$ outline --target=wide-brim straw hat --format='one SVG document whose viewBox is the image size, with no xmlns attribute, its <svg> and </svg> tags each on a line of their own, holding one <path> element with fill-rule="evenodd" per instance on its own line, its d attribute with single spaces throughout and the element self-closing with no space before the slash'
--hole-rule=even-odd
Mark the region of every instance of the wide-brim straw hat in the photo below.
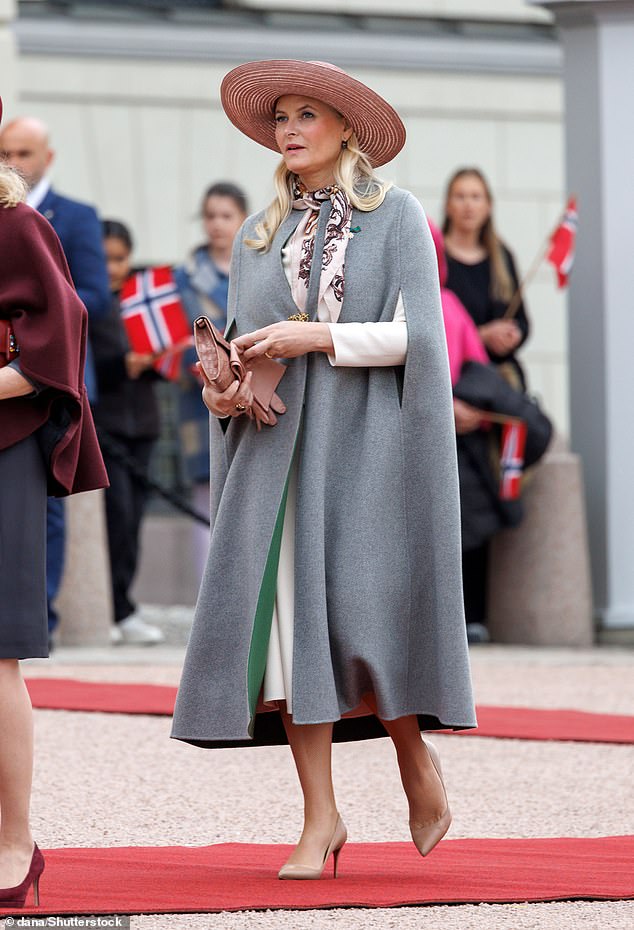
<svg viewBox="0 0 634 930">
<path fill-rule="evenodd" d="M 385 164 L 395 157 L 404 145 L 406 136 L 405 128 L 395 109 L 377 93 L 336 66 L 326 62 L 284 59 L 248 62 L 230 71 L 223 80 L 220 93 L 223 107 L 231 122 L 248 137 L 276 152 L 280 151 L 275 139 L 274 107 L 278 98 L 285 94 L 302 95 L 325 102 L 347 118 L 357 137 L 361 149 L 374 167 Z"/>
</svg>

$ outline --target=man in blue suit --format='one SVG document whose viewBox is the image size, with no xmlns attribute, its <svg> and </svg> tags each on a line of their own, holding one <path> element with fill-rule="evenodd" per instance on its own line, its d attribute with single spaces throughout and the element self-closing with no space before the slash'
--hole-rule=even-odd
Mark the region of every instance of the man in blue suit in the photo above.
<svg viewBox="0 0 634 930">
<path fill-rule="evenodd" d="M 107 316 L 110 306 L 110 291 L 100 223 L 94 207 L 61 196 L 52 189 L 48 171 L 55 155 L 50 146 L 48 128 L 39 120 L 32 118 L 19 118 L 7 124 L 0 134 L 0 157 L 19 171 L 29 186 L 27 202 L 50 222 L 60 239 L 78 295 L 86 306 L 90 319 Z M 50 634 L 57 624 L 57 617 L 52 604 L 59 590 L 64 566 L 65 523 L 63 500 L 49 497 L 47 535 L 47 587 Z M 89 355 L 86 361 L 85 379 L 89 398 L 93 403 L 96 398 L 96 381 L 92 359 Z"/>
</svg>

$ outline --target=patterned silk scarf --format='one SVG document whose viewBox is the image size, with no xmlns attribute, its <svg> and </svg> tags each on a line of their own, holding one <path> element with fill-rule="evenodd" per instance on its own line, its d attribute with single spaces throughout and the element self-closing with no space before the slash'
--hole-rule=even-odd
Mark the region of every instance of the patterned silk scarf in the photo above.
<svg viewBox="0 0 634 930">
<path fill-rule="evenodd" d="M 352 206 L 346 195 L 335 186 L 309 192 L 297 184 L 294 191 L 293 208 L 307 211 L 290 239 L 291 292 L 299 310 L 305 311 L 311 265 L 313 258 L 315 238 L 321 204 L 330 198 L 332 206 L 326 229 L 319 289 L 319 300 L 325 301 L 331 322 L 337 322 L 340 313 L 344 292 L 344 276 L 345 254 L 350 234 Z"/>
</svg>

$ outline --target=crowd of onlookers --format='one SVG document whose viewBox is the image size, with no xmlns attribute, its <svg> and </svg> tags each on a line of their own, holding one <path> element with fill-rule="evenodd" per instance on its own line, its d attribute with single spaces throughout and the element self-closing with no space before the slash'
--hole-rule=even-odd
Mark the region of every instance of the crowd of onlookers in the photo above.
<svg viewBox="0 0 634 930">
<path fill-rule="evenodd" d="M 448 182 L 440 228 L 432 227 L 438 259 L 442 303 L 452 381 L 461 489 L 464 597 L 469 641 L 486 641 L 488 555 L 490 540 L 503 526 L 518 524 L 522 507 L 516 495 L 500 494 L 500 420 L 528 422 L 530 435 L 532 406 L 526 397 L 526 377 L 516 354 L 528 337 L 529 327 L 513 255 L 499 237 L 494 224 L 492 193 L 483 174 L 474 167 L 457 171 Z M 89 313 L 89 354 L 86 367 L 86 382 L 110 480 L 105 496 L 113 597 L 112 642 L 160 643 L 163 633 L 142 620 L 129 593 L 138 564 L 140 527 L 147 500 L 146 486 L 135 477 L 135 469 L 147 470 L 162 425 L 155 385 L 161 378 L 152 353 L 133 350 L 121 317 L 121 291 L 133 270 L 134 234 L 120 218 L 100 221 L 94 208 L 59 195 L 51 185 L 49 171 L 53 158 L 47 127 L 37 119 L 21 118 L 6 124 L 0 134 L 0 155 L 21 172 L 29 187 L 28 203 L 50 221 L 60 238 L 77 290 Z M 204 313 L 222 330 L 226 319 L 231 254 L 234 238 L 249 210 L 244 192 L 233 183 L 220 182 L 206 189 L 200 205 L 203 241 L 172 272 L 188 321 Z M 203 403 L 193 348 L 185 351 L 177 383 L 181 461 L 195 507 L 202 515 L 209 514 L 208 412 Z M 64 501 L 49 499 L 47 542 L 49 627 L 52 638 L 56 627 L 55 600 L 62 576 L 64 557 Z M 206 555 L 208 530 L 201 524 L 192 524 L 201 575 Z"/>
</svg>

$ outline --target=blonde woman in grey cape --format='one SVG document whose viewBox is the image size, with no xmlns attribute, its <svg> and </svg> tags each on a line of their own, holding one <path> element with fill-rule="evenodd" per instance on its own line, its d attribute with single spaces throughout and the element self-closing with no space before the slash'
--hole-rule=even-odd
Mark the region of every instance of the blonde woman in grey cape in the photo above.
<svg viewBox="0 0 634 930">
<path fill-rule="evenodd" d="M 329 63 L 284 60 L 245 63 L 225 76 L 220 94 L 227 115 L 242 132 L 283 156 L 275 175 L 276 198 L 266 211 L 248 219 L 236 239 L 232 263 L 227 335 L 249 360 L 264 355 L 285 363 L 278 407 L 259 432 L 252 417 L 250 380 L 220 393 L 207 381 L 202 394 L 211 416 L 212 531 L 210 549 L 175 709 L 172 737 L 203 747 L 290 743 L 304 798 L 304 827 L 298 844 L 278 875 L 285 879 L 319 879 L 332 853 L 335 867 L 347 834 L 336 803 L 331 773 L 331 741 L 391 736 L 409 809 L 411 835 L 422 856 L 428 854 L 447 831 L 451 818 L 435 747 L 421 738 L 421 731 L 475 727 L 461 590 L 458 492 L 452 400 L 435 253 L 423 211 L 413 195 L 378 180 L 373 168 L 389 162 L 403 146 L 406 132 L 398 115 L 378 94 Z"/>
</svg>

